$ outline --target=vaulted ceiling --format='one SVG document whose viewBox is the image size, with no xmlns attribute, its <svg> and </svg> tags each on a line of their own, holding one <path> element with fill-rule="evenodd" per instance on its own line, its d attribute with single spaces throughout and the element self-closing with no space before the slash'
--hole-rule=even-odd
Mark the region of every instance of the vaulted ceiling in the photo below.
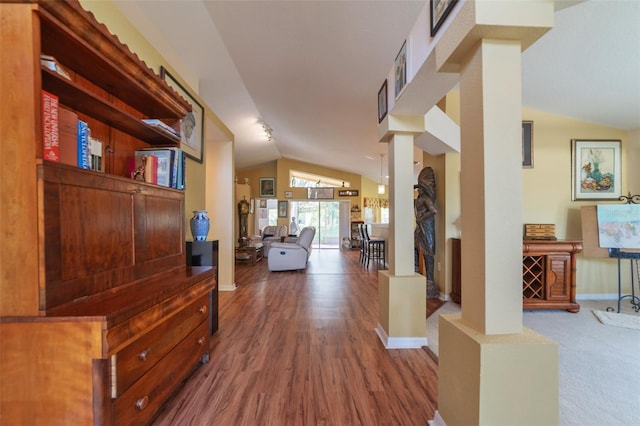
<svg viewBox="0 0 640 426">
<path fill-rule="evenodd" d="M 283 157 L 314 163 L 378 179 L 380 174 L 380 155 L 387 148 L 377 142 L 377 92 L 393 64 L 396 55 L 427 1 L 341 1 L 319 0 L 278 1 L 213 1 L 203 0 L 141 1 L 135 2 L 116 0 L 116 4 L 147 39 L 156 46 L 189 84 L 199 88 L 199 95 L 236 136 L 236 168 L 245 168 Z M 554 28 L 523 53 L 523 104 L 528 107 L 625 130 L 640 128 L 640 1 L 557 1 Z M 267 143 L 260 119 L 273 129 L 273 141 Z"/>
</svg>

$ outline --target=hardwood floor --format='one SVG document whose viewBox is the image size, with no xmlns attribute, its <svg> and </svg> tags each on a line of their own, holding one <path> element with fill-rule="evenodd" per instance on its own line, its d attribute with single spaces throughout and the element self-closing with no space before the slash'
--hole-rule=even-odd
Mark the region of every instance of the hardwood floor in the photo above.
<svg viewBox="0 0 640 426">
<path fill-rule="evenodd" d="M 306 272 L 268 272 L 266 258 L 255 266 L 236 264 L 236 283 L 239 287 L 233 292 L 220 292 L 220 328 L 213 337 L 210 362 L 198 368 L 184 386 L 169 402 L 153 424 L 158 425 L 424 425 L 435 416 L 437 396 L 437 365 L 423 349 L 385 350 L 374 330 L 378 321 L 377 272 L 375 267 L 363 268 L 358 261 L 358 251 L 332 250 L 314 250 Z"/>
</svg>

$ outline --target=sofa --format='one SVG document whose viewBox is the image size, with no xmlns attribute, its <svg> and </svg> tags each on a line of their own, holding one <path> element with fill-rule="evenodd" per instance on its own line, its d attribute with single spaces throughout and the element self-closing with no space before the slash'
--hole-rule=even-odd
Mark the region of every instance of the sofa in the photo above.
<svg viewBox="0 0 640 426">
<path fill-rule="evenodd" d="M 280 242 L 282 237 L 287 237 L 288 233 L 288 228 L 284 225 L 278 225 L 274 226 L 270 225 L 266 225 L 262 230 L 260 235 L 250 237 L 251 244 L 259 243 L 263 243 L 263 251 L 264 257 L 268 257 L 268 253 L 271 243 L 276 242 Z"/>
<path fill-rule="evenodd" d="M 269 271 L 276 271 L 299 270 L 306 269 L 308 261 L 312 248 L 312 244 L 316 231 L 315 227 L 310 226 L 302 229 L 295 242 L 272 242 L 269 249 L 268 264 Z"/>
</svg>

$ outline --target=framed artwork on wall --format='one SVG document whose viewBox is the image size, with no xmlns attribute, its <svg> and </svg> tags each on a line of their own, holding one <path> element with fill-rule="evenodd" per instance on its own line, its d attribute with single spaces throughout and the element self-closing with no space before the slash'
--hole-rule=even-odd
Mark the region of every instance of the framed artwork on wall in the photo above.
<svg viewBox="0 0 640 426">
<path fill-rule="evenodd" d="M 533 168 L 533 121 L 522 121 L 522 168 Z"/>
<path fill-rule="evenodd" d="M 405 87 L 407 82 L 407 41 L 405 40 L 399 52 L 396 57 L 395 62 L 395 98 L 397 99 L 400 95 Z"/>
<path fill-rule="evenodd" d="M 278 218 L 285 218 L 288 216 L 287 211 L 288 201 L 284 200 L 285 201 L 278 201 Z"/>
<path fill-rule="evenodd" d="M 334 197 L 334 188 L 308 188 L 308 193 L 307 195 L 308 199 L 333 199 Z"/>
<path fill-rule="evenodd" d="M 356 190 L 339 190 L 338 193 L 339 196 L 358 196 L 359 194 L 359 190 L 355 189 Z"/>
<path fill-rule="evenodd" d="M 619 200 L 621 193 L 621 140 L 593 140 L 571 139 L 572 173 L 572 200 Z"/>
<path fill-rule="evenodd" d="M 430 33 L 433 38 L 444 22 L 454 6 L 457 2 L 457 0 L 430 0 L 430 17 L 431 15 L 430 24 Z"/>
<path fill-rule="evenodd" d="M 387 81 L 385 78 L 384 82 L 378 92 L 378 121 L 380 124 L 387 114 L 387 109 L 388 105 L 387 102 Z"/>
<path fill-rule="evenodd" d="M 275 197 L 275 178 L 260 178 L 259 181 L 260 197 Z"/>
<path fill-rule="evenodd" d="M 188 157 L 200 163 L 203 162 L 204 117 L 204 108 L 165 68 L 160 66 L 160 75 L 163 80 L 186 100 L 192 105 L 192 112 L 188 113 L 181 121 L 181 148 Z"/>
</svg>

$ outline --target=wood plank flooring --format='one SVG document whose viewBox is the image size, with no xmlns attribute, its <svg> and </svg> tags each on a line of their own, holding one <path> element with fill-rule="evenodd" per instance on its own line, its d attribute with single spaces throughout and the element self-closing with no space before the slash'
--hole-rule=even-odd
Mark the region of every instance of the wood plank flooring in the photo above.
<svg viewBox="0 0 640 426">
<path fill-rule="evenodd" d="M 377 273 L 376 267 L 363 268 L 358 261 L 358 251 L 314 250 L 306 272 L 268 272 L 266 258 L 255 266 L 236 264 L 236 283 L 239 287 L 233 292 L 220 292 L 220 328 L 213 337 L 210 362 L 198 368 L 183 387 L 168 403 L 155 421 L 155 425 L 403 425 L 426 425 L 435 415 L 437 396 L 437 365 L 423 349 L 385 350 L 375 332 L 378 321 Z"/>
</svg>

